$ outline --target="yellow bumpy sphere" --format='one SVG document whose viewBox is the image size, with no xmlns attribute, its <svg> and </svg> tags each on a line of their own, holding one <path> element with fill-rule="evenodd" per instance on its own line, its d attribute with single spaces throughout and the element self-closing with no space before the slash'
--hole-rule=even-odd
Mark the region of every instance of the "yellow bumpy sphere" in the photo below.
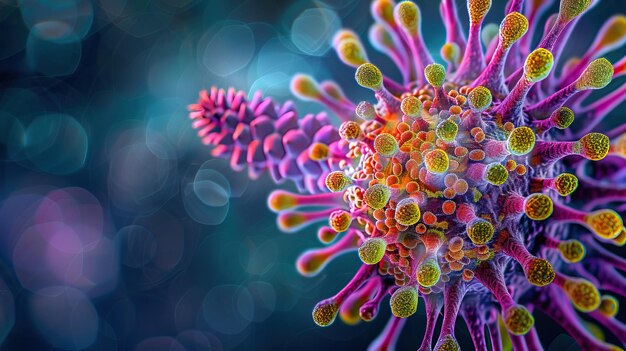
<svg viewBox="0 0 626 351">
<path fill-rule="evenodd" d="M 360 118 L 364 120 L 370 121 L 375 119 L 376 115 L 375 107 L 371 104 L 369 102 L 363 101 L 357 105 L 357 106 L 355 110 L 356 115 Z"/>
<path fill-rule="evenodd" d="M 291 85 L 291 90 L 295 95 L 303 100 L 314 100 L 318 99 L 321 95 L 319 88 L 316 81 L 310 76 L 303 74 L 297 74 L 292 78 Z"/>
<path fill-rule="evenodd" d="M 560 6 L 559 16 L 566 21 L 570 21 L 581 14 L 589 7 L 593 0 L 562 0 Z"/>
<path fill-rule="evenodd" d="M 333 171 L 327 175 L 325 182 L 326 187 L 332 192 L 336 192 L 344 190 L 352 184 L 352 180 L 344 173 L 341 171 Z"/>
<path fill-rule="evenodd" d="M 536 286 L 545 286 L 553 282 L 556 276 L 556 274 L 550 262 L 542 258 L 532 258 L 529 262 L 525 268 L 525 274 L 528 281 L 532 284 Z"/>
<path fill-rule="evenodd" d="M 530 219 L 538 221 L 544 220 L 548 218 L 552 214 L 553 210 L 553 203 L 552 199 L 548 196 L 543 194 L 532 194 L 526 198 L 524 205 L 524 209 L 525 213 Z"/>
<path fill-rule="evenodd" d="M 431 63 L 424 68 L 424 73 L 427 80 L 429 84 L 430 84 L 434 87 L 441 87 L 445 81 L 446 77 L 446 71 L 444 66 L 440 64 L 435 63 Z"/>
<path fill-rule="evenodd" d="M 434 351 L 461 351 L 461 349 L 458 343 L 454 338 L 454 337 L 450 335 L 445 335 L 442 339 L 438 341 L 434 349 Z"/>
<path fill-rule="evenodd" d="M 523 36 L 527 32 L 529 23 L 527 18 L 519 12 L 512 12 L 507 14 L 500 26 L 500 34 L 501 42 L 503 47 L 509 47 Z"/>
<path fill-rule="evenodd" d="M 503 184 L 507 181 L 508 177 L 508 172 L 506 168 L 502 165 L 498 163 L 492 163 L 487 166 L 485 170 L 484 176 L 484 180 L 493 185 L 499 186 Z"/>
<path fill-rule="evenodd" d="M 529 54 L 525 62 L 524 69 L 524 74 L 526 78 L 529 82 L 537 82 L 542 80 L 546 78 L 550 72 L 552 68 L 554 62 L 553 56 L 551 52 L 543 48 L 538 48 Z"/>
<path fill-rule="evenodd" d="M 365 51 L 362 45 L 358 40 L 354 39 L 343 39 L 337 44 L 336 49 L 338 55 L 343 62 L 351 66 L 356 67 L 366 63 L 367 59 L 365 55 Z"/>
<path fill-rule="evenodd" d="M 438 124 L 436 128 L 436 134 L 439 138 L 445 142 L 449 143 L 453 142 L 456 138 L 458 131 L 458 125 L 450 119 L 446 119 Z"/>
<path fill-rule="evenodd" d="M 488 243 L 493 237 L 494 233 L 494 229 L 493 225 L 489 222 L 483 219 L 477 218 L 472 221 L 468 224 L 467 229 L 468 236 L 473 243 L 477 245 L 482 245 Z"/>
<path fill-rule="evenodd" d="M 374 65 L 370 63 L 364 63 L 358 67 L 355 74 L 355 78 L 358 84 L 363 87 L 375 90 L 381 89 L 383 80 L 383 76 L 380 70 Z"/>
<path fill-rule="evenodd" d="M 558 193 L 562 196 L 567 196 L 573 193 L 577 189 L 578 185 L 578 178 L 574 175 L 570 173 L 562 173 L 556 177 L 554 181 L 554 185 Z"/>
<path fill-rule="evenodd" d="M 349 142 L 353 142 L 359 140 L 363 134 L 359 124 L 353 121 L 347 121 L 342 123 L 339 129 L 338 133 L 341 138 Z"/>
<path fill-rule="evenodd" d="M 361 244 L 358 250 L 359 256 L 362 261 L 366 264 L 371 265 L 376 264 L 380 262 L 384 256 L 386 249 L 387 244 L 385 240 L 381 238 L 369 238 Z"/>
<path fill-rule="evenodd" d="M 595 211 L 585 216 L 585 221 L 592 231 L 601 238 L 606 239 L 613 239 L 619 235 L 623 228 L 623 222 L 621 216 L 613 210 L 609 209 L 605 209 L 601 210 Z"/>
<path fill-rule="evenodd" d="M 336 45 L 342 41 L 348 39 L 359 40 L 358 36 L 354 31 L 347 29 L 342 29 L 335 33 L 332 40 L 333 45 Z"/>
<path fill-rule="evenodd" d="M 416 200 L 412 198 L 406 198 L 399 201 L 396 206 L 395 211 L 395 221 L 404 226 L 410 226 L 415 224 L 420 220 L 421 213 Z"/>
<path fill-rule="evenodd" d="M 365 192 L 364 197 L 364 201 L 370 208 L 375 210 L 384 208 L 387 203 L 391 195 L 391 191 L 386 185 L 380 184 L 374 184 L 368 188 Z"/>
<path fill-rule="evenodd" d="M 440 51 L 442 58 L 448 62 L 456 63 L 457 62 L 460 55 L 460 50 L 459 45 L 453 42 L 448 42 L 443 45 Z"/>
<path fill-rule="evenodd" d="M 350 226 L 352 222 L 352 216 L 346 211 L 342 210 L 338 210 L 332 212 L 329 217 L 329 226 L 337 232 L 343 232 L 347 230 Z"/>
<path fill-rule="evenodd" d="M 418 27 L 420 17 L 420 13 L 419 9 L 417 5 L 411 1 L 404 1 L 398 4 L 397 4 L 394 10 L 394 17 L 400 26 L 411 32 L 415 32 Z"/>
<path fill-rule="evenodd" d="M 400 318 L 406 318 L 412 315 L 417 311 L 418 303 L 418 292 L 414 287 L 410 286 L 405 286 L 396 290 L 391 297 L 390 302 L 391 310 L 393 315 Z"/>
<path fill-rule="evenodd" d="M 575 117 L 573 112 L 570 108 L 566 107 L 561 107 L 552 113 L 550 118 L 557 128 L 562 130 L 568 128 L 573 122 Z"/>
<path fill-rule="evenodd" d="M 563 260 L 569 263 L 575 263 L 581 261 L 584 257 L 586 253 L 585 247 L 579 240 L 572 239 L 573 240 L 568 240 L 560 242 L 558 246 L 558 249 Z"/>
<path fill-rule="evenodd" d="M 332 299 L 328 299 L 318 303 L 314 308 L 312 314 L 313 319 L 315 323 L 319 326 L 324 327 L 331 325 L 334 321 L 336 317 L 339 307 Z"/>
<path fill-rule="evenodd" d="M 297 198 L 292 194 L 285 191 L 279 190 L 275 190 L 277 191 L 272 192 L 268 198 L 268 206 L 273 212 L 278 212 L 295 207 L 298 203 L 297 202 Z"/>
<path fill-rule="evenodd" d="M 424 287 L 429 287 L 433 286 L 438 282 L 441 275 L 441 270 L 435 258 L 429 258 L 420 264 L 417 269 L 416 274 L 416 278 L 419 284 Z"/>
<path fill-rule="evenodd" d="M 603 159 L 608 153 L 610 149 L 610 142 L 609 138 L 605 135 L 600 133 L 589 133 L 584 136 L 579 140 L 578 144 L 579 148 L 578 150 L 582 156 L 590 160 L 597 161 Z M 577 149 L 575 146 L 575 151 Z"/>
<path fill-rule="evenodd" d="M 622 15 L 616 15 L 610 19 L 605 25 L 606 30 L 599 44 L 599 45 L 604 46 L 609 46 L 613 45 L 618 44 L 623 40 L 626 35 L 626 16 Z"/>
<path fill-rule="evenodd" d="M 492 102 L 492 95 L 489 89 L 483 86 L 478 86 L 473 89 L 470 92 L 467 96 L 468 100 L 467 99 L 468 103 L 472 110 L 482 112 L 490 106 Z"/>
<path fill-rule="evenodd" d="M 423 105 L 421 101 L 416 97 L 411 95 L 406 97 L 402 99 L 401 104 L 401 111 L 406 115 L 414 118 L 420 116 L 422 111 Z"/>
<path fill-rule="evenodd" d="M 491 6 L 491 0 L 468 0 L 467 4 L 470 17 L 470 19 L 473 23 L 477 23 L 481 22 L 489 10 Z"/>
<path fill-rule="evenodd" d="M 613 296 L 609 295 L 602 295 L 600 305 L 598 311 L 608 318 L 611 318 L 615 316 L 619 310 L 619 303 L 617 299 Z"/>
<path fill-rule="evenodd" d="M 529 127 L 524 126 L 513 129 L 511 132 L 507 140 L 507 148 L 510 153 L 517 156 L 525 155 L 531 152 L 535 146 L 536 138 L 535 133 Z"/>
<path fill-rule="evenodd" d="M 392 157 L 398 152 L 399 146 L 397 141 L 395 137 L 390 134 L 386 133 L 381 133 L 375 138 L 374 143 L 374 148 L 376 152 L 382 156 L 388 157 Z"/>
<path fill-rule="evenodd" d="M 596 310 L 600 304 L 600 294 L 595 285 L 588 281 L 580 278 L 574 279 L 567 279 L 563 287 L 569 297 L 575 308 L 582 312 L 590 312 Z"/>
<path fill-rule="evenodd" d="M 314 161 L 322 161 L 328 158 L 329 149 L 327 145 L 322 143 L 316 142 L 309 147 L 309 157 Z"/>
<path fill-rule="evenodd" d="M 599 89 L 603 88 L 611 82 L 614 71 L 612 64 L 606 58 L 600 58 L 591 62 L 576 82 L 576 89 L 580 90 L 591 89 Z"/>
<path fill-rule="evenodd" d="M 528 333 L 534 324 L 534 319 L 531 313 L 523 306 L 519 305 L 508 308 L 504 313 L 503 316 L 506 327 L 509 332 L 515 335 L 524 335 Z"/>
<path fill-rule="evenodd" d="M 372 4 L 372 13 L 374 17 L 383 21 L 388 24 L 394 23 L 394 0 L 375 0 Z"/>
<path fill-rule="evenodd" d="M 439 174 L 443 173 L 447 171 L 449 166 L 449 161 L 448 154 L 444 151 L 440 149 L 436 149 L 427 153 L 424 159 L 425 165 L 428 171 L 432 173 Z"/>
</svg>

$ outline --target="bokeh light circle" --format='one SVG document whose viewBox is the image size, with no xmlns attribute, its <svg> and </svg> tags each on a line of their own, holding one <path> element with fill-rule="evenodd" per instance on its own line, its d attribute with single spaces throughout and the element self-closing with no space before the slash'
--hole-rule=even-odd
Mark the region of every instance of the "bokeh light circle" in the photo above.
<svg viewBox="0 0 626 351">
<path fill-rule="evenodd" d="M 25 130 L 21 122 L 17 118 L 10 114 L 0 110 L 0 160 L 14 160 L 20 154 L 23 149 L 25 140 Z"/>
<path fill-rule="evenodd" d="M 56 41 L 43 39 L 41 35 L 35 34 L 43 31 L 50 26 L 39 25 L 29 33 L 26 48 L 26 56 L 29 67 L 34 70 L 44 75 L 53 77 L 64 76 L 72 74 L 76 71 L 80 62 L 82 55 L 82 44 L 80 38 L 74 34 L 70 34 L 62 41 Z M 57 30 L 51 32 L 59 32 L 58 28 Z"/>
<path fill-rule="evenodd" d="M 233 335 L 239 334 L 248 327 L 254 315 L 254 302 L 248 290 L 244 287 L 233 285 L 221 285 L 213 288 L 206 294 L 202 306 L 204 317 L 208 325 L 214 330 L 222 334 Z"/>
<path fill-rule="evenodd" d="M 230 196 L 230 185 L 227 179 L 221 174 L 211 169 L 203 168 L 201 167 L 196 174 L 193 185 L 194 191 L 197 197 L 205 204 L 212 207 L 220 207 L 228 204 Z"/>
<path fill-rule="evenodd" d="M 296 47 L 301 51 L 306 54 L 314 56 L 322 56 L 330 49 L 332 36 L 341 28 L 341 20 L 333 10 L 320 7 L 303 11 L 294 21 L 291 28 L 291 40 Z"/>
<path fill-rule="evenodd" d="M 27 127 L 24 138 L 25 142 L 24 150 L 26 155 L 35 166 L 41 170 L 49 173 L 58 174 L 69 174 L 78 171 L 84 166 L 89 148 L 89 142 L 87 134 L 82 125 L 71 116 L 64 114 L 51 114 L 41 116 L 36 119 Z"/>
<path fill-rule="evenodd" d="M 139 268 L 144 266 L 156 257 L 157 247 L 155 235 L 144 227 L 137 225 L 130 225 L 119 230 L 116 236 L 116 239 L 123 265 L 133 268 Z"/>
<path fill-rule="evenodd" d="M 246 285 L 247 290 L 252 300 L 253 311 L 251 321 L 256 322 L 262 322 L 269 318 L 276 308 L 276 293 L 273 285 L 264 281 L 253 281 Z"/>
<path fill-rule="evenodd" d="M 68 350 L 78 350 L 86 348 L 96 340 L 99 326 L 98 314 L 93 304 L 84 293 L 76 289 L 62 286 L 44 288 L 40 290 L 30 298 L 30 309 L 32 321 L 40 334 L 50 343 L 56 347 Z"/>
<path fill-rule="evenodd" d="M 161 157 L 170 154 L 165 145 L 152 145 L 152 149 L 144 143 L 136 143 L 116 150 L 112 156 L 109 169 L 109 195 L 116 206 L 123 210 L 142 213 L 153 212 L 162 206 L 175 192 L 176 171 L 175 164 L 170 156 Z M 159 148 L 159 154 L 153 152 L 153 148 Z"/>
<path fill-rule="evenodd" d="M 246 66 L 252 59 L 255 52 L 255 39 L 252 30 L 246 25 L 230 25 L 220 28 L 212 37 L 204 49 L 202 55 L 202 62 L 209 71 L 219 76 L 224 77 L 233 74 Z"/>
<path fill-rule="evenodd" d="M 38 35 L 43 39 L 62 42 L 73 36 L 80 38 L 84 38 L 89 31 L 93 23 L 94 17 L 92 2 L 88 0 L 61 0 L 53 1 L 31 0 L 20 0 L 20 9 L 25 25 L 32 30 L 36 27 L 43 24 L 53 26 L 48 28 L 52 31 L 39 31 Z"/>
</svg>

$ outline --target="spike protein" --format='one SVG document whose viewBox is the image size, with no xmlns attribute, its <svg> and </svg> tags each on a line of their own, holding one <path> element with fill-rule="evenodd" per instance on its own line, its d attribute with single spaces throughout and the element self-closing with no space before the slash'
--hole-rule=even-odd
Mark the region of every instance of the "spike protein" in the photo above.
<svg viewBox="0 0 626 351">
<path fill-rule="evenodd" d="M 324 113 L 299 117 L 291 101 L 280 106 L 257 93 L 249 102 L 242 91 L 213 89 L 201 92 L 199 102 L 190 106 L 190 117 L 204 143 L 213 146 L 212 155 L 229 158 L 234 170 L 247 168 L 252 179 L 267 171 L 277 183 L 291 179 L 305 195 L 276 190 L 268 198 L 269 208 L 278 213 L 278 226 L 288 233 L 316 223 L 327 221 L 318 231 L 319 240 L 328 246 L 303 253 L 296 262 L 300 274 L 314 276 L 336 256 L 355 250 L 363 264 L 343 290 L 313 307 L 313 322 L 323 327 L 331 325 L 338 315 L 346 324 L 373 320 L 387 294 L 392 316 L 382 334 L 372 343 L 371 350 L 392 350 L 407 318 L 416 312 L 420 298 L 425 306 L 426 318 L 420 350 L 460 350 L 454 331 L 458 315 L 465 321 L 476 350 L 503 350 L 502 340 L 510 337 L 513 350 L 542 350 L 532 312 L 541 310 L 574 339 L 583 350 L 623 350 L 600 339 L 585 326 L 578 315 L 585 314 L 626 346 L 626 325 L 617 320 L 618 296 L 626 297 L 626 260 L 610 252 L 605 245 L 624 246 L 626 234 L 620 213 L 626 212 L 626 123 L 613 129 L 596 132 L 608 114 L 626 98 L 626 84 L 589 103 L 590 91 L 606 87 L 612 79 L 626 73 L 626 58 L 613 65 L 601 56 L 626 42 L 626 17 L 618 15 L 608 20 L 585 55 L 565 62 L 558 76 L 553 68 L 580 17 L 595 4 L 593 0 L 561 0 L 558 13 L 550 16 L 538 47 L 530 49 L 533 32 L 545 28 L 537 22 L 554 1 L 509 0 L 498 33 L 481 32 L 484 18 L 491 6 L 491 0 L 468 0 L 469 36 L 463 35 L 454 0 L 442 0 L 440 7 L 448 38 L 440 53 L 446 64 L 435 63 L 422 39 L 420 7 L 410 1 L 374 0 L 371 7 L 375 22 L 368 33 L 373 46 L 390 57 L 402 74 L 403 83 L 392 81 L 370 62 L 358 36 L 348 29 L 338 32 L 332 41 L 341 61 L 356 69 L 356 83 L 373 91 L 377 103 L 350 101 L 334 82 L 317 82 L 306 74 L 294 77 L 290 88 L 297 97 L 322 103 L 342 120 L 340 127 L 333 127 Z M 440 334 L 434 338 L 435 326 L 441 313 L 443 319 Z"/>
</svg>

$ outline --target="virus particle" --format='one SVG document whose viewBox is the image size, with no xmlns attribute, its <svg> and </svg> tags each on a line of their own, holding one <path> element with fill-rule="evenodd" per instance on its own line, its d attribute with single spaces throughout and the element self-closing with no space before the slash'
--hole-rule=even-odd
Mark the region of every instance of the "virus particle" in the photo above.
<svg viewBox="0 0 626 351">
<path fill-rule="evenodd" d="M 341 118 L 342 124 L 334 128 L 324 114 L 298 117 L 291 101 L 281 106 L 257 93 L 249 102 L 242 91 L 213 89 L 201 93 L 199 103 L 190 106 L 190 117 L 204 143 L 213 146 L 213 156 L 229 157 L 234 170 L 248 169 L 253 178 L 268 170 L 275 181 L 292 180 L 305 195 L 276 190 L 268 199 L 269 208 L 278 213 L 278 226 L 288 233 L 326 220 L 317 233 L 325 247 L 306 251 L 296 262 L 301 274 L 314 276 L 338 255 L 356 250 L 363 265 L 342 290 L 313 307 L 313 321 L 320 326 L 330 326 L 337 317 L 349 324 L 373 320 L 388 295 L 392 318 L 371 349 L 392 350 L 406 320 L 423 303 L 427 313 L 420 350 L 460 350 L 454 328 L 459 316 L 465 321 L 476 350 L 502 350 L 502 336 L 508 334 L 514 350 L 542 350 L 533 315 L 536 310 L 550 317 L 585 350 L 621 350 L 590 331 L 589 323 L 600 325 L 622 345 L 626 345 L 626 326 L 616 318 L 620 297 L 626 297 L 626 260 L 611 252 L 606 245 L 624 246 L 626 233 L 621 216 L 626 210 L 626 123 L 604 131 L 605 119 L 626 97 L 626 84 L 603 96 L 590 95 L 626 72 L 626 58 L 614 64 L 600 56 L 626 43 L 626 17 L 619 15 L 609 19 L 583 57 L 565 60 L 561 54 L 580 17 L 596 3 L 591 0 L 561 0 L 558 10 L 545 25 L 538 23 L 554 1 L 509 0 L 501 25 L 482 32 L 483 20 L 491 8 L 491 0 L 468 0 L 469 34 L 465 37 L 454 0 L 442 0 L 440 8 L 448 38 L 441 49 L 442 64 L 434 61 L 423 39 L 420 8 L 412 1 L 373 0 L 371 8 L 374 21 L 368 36 L 374 48 L 389 56 L 401 73 L 402 82 L 393 81 L 371 62 L 357 33 L 345 29 L 336 34 L 333 43 L 340 60 L 355 70 L 356 84 L 372 91 L 376 100 L 354 103 L 347 98 L 337 84 L 301 75 L 294 77 L 290 88 L 297 97 L 318 102 Z M 536 48 L 531 45 L 534 33 L 546 27 Z M 434 329 L 441 314 L 443 319 L 438 337 Z"/>
</svg>

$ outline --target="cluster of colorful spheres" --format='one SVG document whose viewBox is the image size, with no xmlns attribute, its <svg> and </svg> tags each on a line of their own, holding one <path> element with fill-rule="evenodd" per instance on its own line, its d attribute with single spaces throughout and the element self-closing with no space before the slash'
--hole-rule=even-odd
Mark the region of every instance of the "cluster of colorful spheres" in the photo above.
<svg viewBox="0 0 626 351">
<path fill-rule="evenodd" d="M 338 316 L 348 324 L 373 320 L 388 295 L 392 318 L 371 349 L 392 350 L 407 318 L 414 314 L 421 299 L 427 313 L 420 350 L 460 350 L 454 331 L 458 315 L 464 319 L 476 350 L 502 350 L 504 339 L 516 350 L 543 350 L 532 316 L 538 310 L 549 316 L 585 350 L 619 350 L 581 320 L 579 313 L 626 345 L 626 325 L 616 319 L 619 296 L 626 297 L 626 260 L 611 252 L 606 245 L 624 246 L 626 234 L 620 213 L 626 210 L 626 124 L 605 128 L 606 116 L 626 98 L 626 84 L 596 99 L 590 92 L 607 86 L 615 77 L 626 74 L 626 58 L 614 64 L 601 56 L 626 43 L 626 17 L 617 14 L 606 22 L 585 54 L 565 61 L 559 73 L 554 67 L 579 19 L 597 0 L 561 0 L 558 13 L 551 15 L 544 27 L 538 22 L 555 0 L 509 0 L 500 26 L 482 24 L 492 0 L 468 0 L 469 34 L 464 36 L 454 0 L 442 0 L 440 8 L 447 33 L 446 44 L 440 49 L 444 63 L 434 62 L 422 38 L 420 8 L 412 1 L 374 0 L 370 9 L 375 20 L 368 35 L 373 46 L 390 57 L 402 74 L 402 82 L 393 81 L 372 64 L 358 35 L 348 29 L 338 32 L 333 43 L 340 60 L 356 69 L 356 83 L 373 91 L 377 102 L 351 102 L 336 83 L 299 75 L 292 80 L 292 92 L 302 99 L 320 102 L 343 120 L 339 128 L 332 126 L 324 113 L 299 117 L 291 102 L 280 105 L 258 94 L 248 101 L 242 91 L 213 89 L 201 92 L 199 102 L 190 106 L 190 116 L 204 143 L 213 146 L 213 156 L 228 157 L 234 170 L 248 168 L 251 178 L 269 172 L 277 183 L 290 179 L 306 195 L 277 190 L 268 197 L 269 208 L 278 213 L 278 224 L 283 231 L 292 232 L 315 223 L 328 222 L 318 230 L 319 240 L 327 246 L 305 252 L 296 263 L 303 275 L 315 275 L 336 256 L 356 250 L 363 265 L 342 290 L 313 307 L 313 321 L 320 326 L 330 326 Z M 531 37 L 542 29 L 541 41 L 534 47 Z M 442 319 L 439 336 L 433 335 L 440 314 Z"/>
</svg>

